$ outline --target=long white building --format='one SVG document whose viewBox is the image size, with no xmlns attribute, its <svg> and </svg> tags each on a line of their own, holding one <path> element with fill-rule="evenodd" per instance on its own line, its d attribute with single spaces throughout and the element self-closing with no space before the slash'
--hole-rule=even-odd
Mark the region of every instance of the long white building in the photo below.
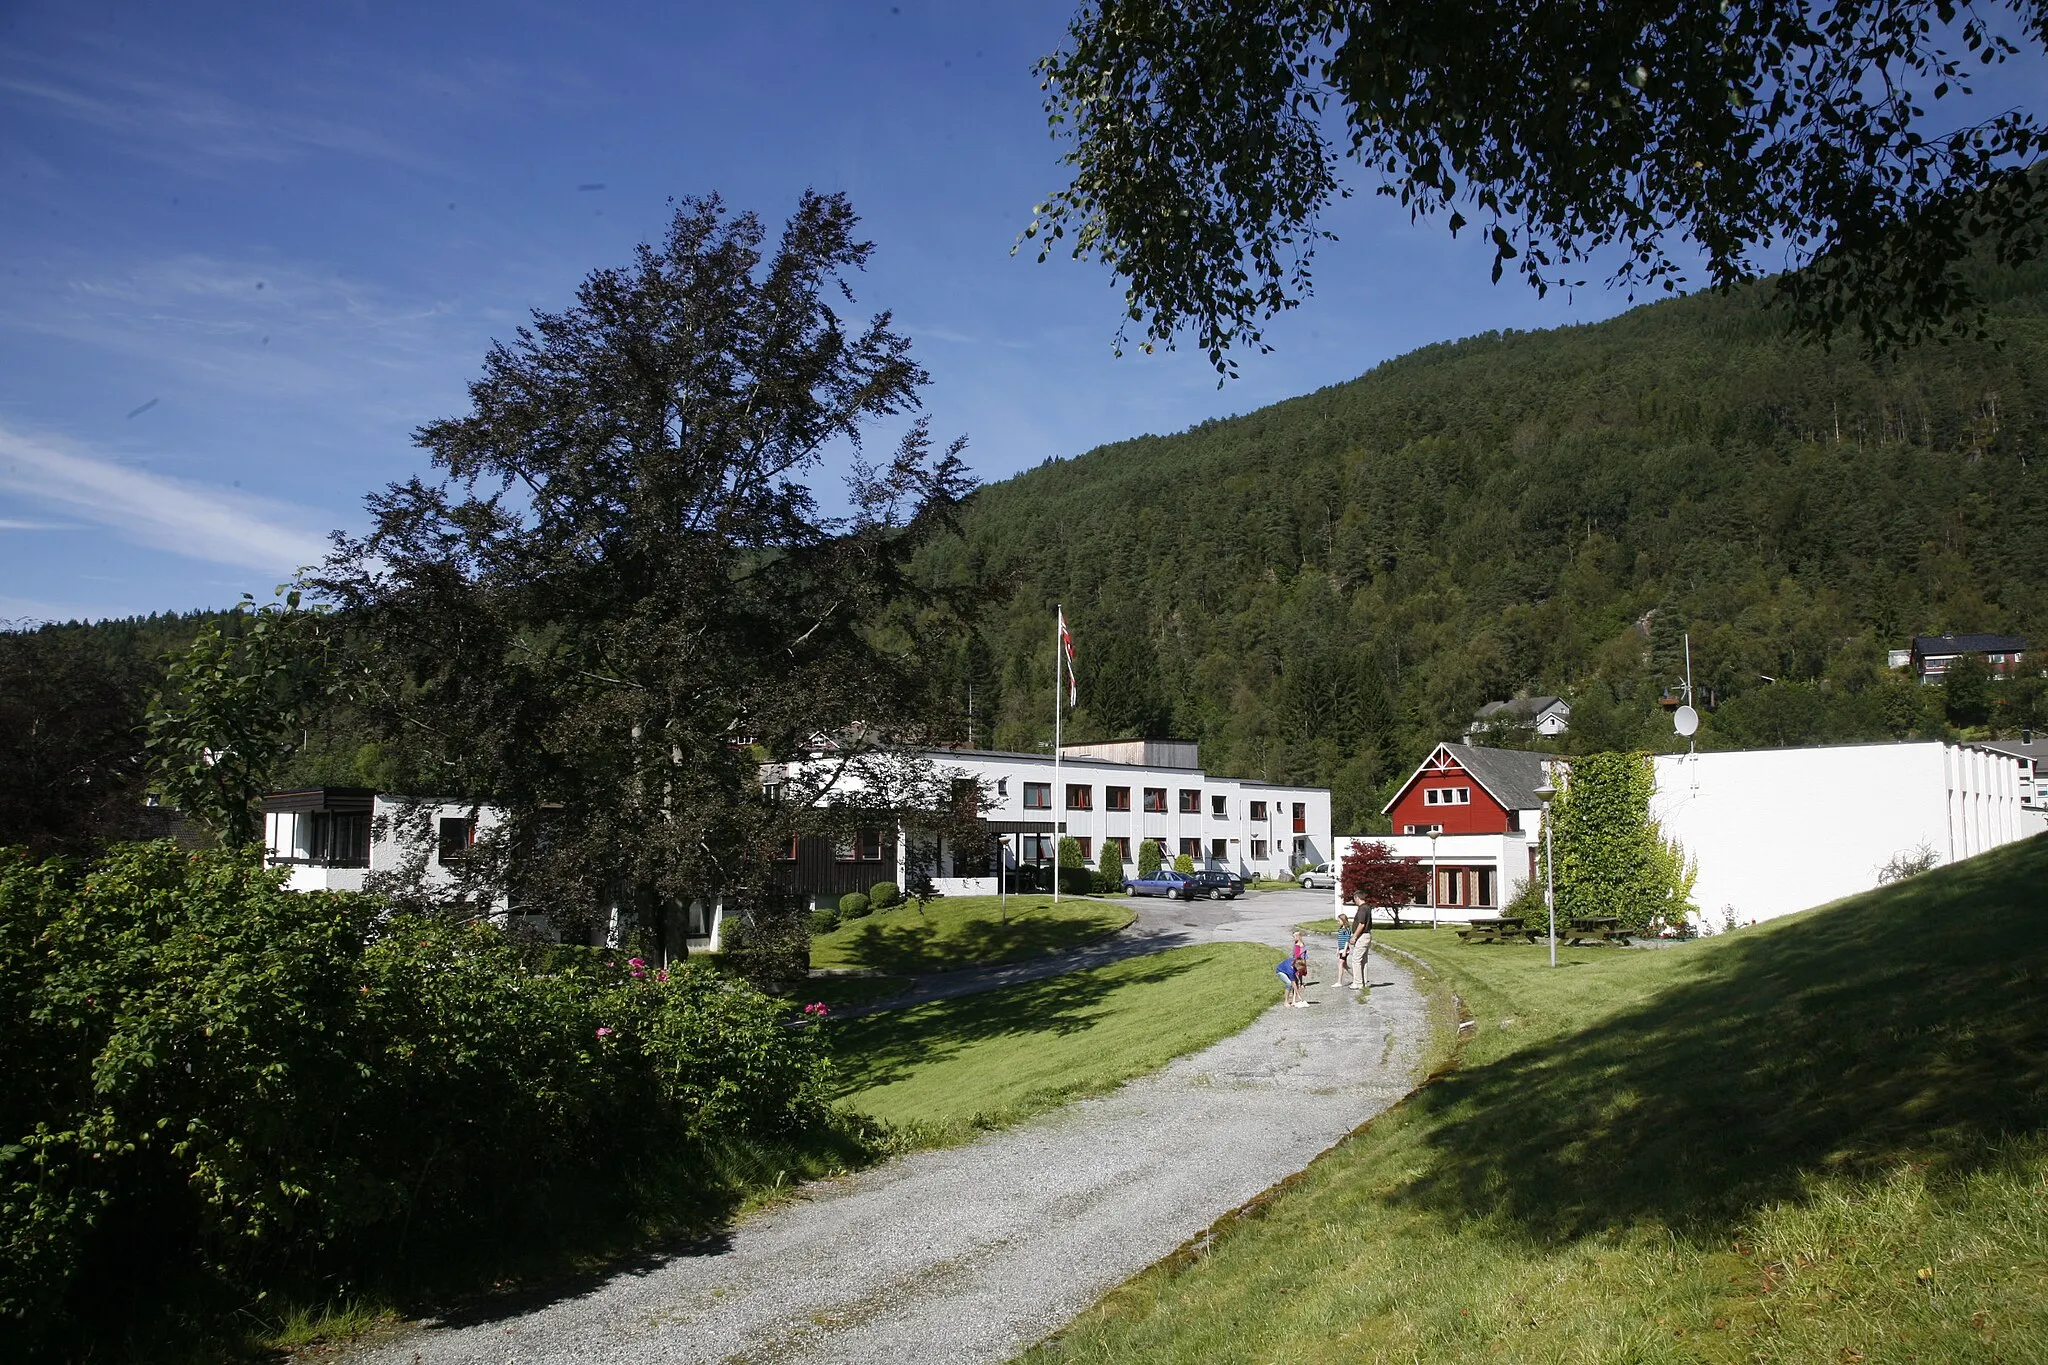
<svg viewBox="0 0 2048 1365">
<path fill-rule="evenodd" d="M 1694 898 L 1709 926 L 1765 920 L 1874 888 L 1881 871 L 1896 858 L 1930 853 L 1936 866 L 1952 863 L 2040 831 L 2039 816 L 2023 809 L 2020 761 L 2012 756 L 1938 742 L 1913 742 L 1658 756 L 1651 812 L 1667 836 L 1677 839 L 1700 867 Z"/>
<path fill-rule="evenodd" d="M 1135 867 L 1142 841 L 1157 842 L 1168 860 L 1186 853 L 1201 867 L 1227 869 L 1247 878 L 1280 878 L 1331 857 L 1331 800 L 1327 789 L 1214 776 L 1201 770 L 1196 743 L 1170 740 L 1132 740 L 1063 746 L 1057 768 L 1052 755 L 958 748 L 917 751 L 939 778 L 976 781 L 993 803 L 982 819 L 988 837 L 963 846 L 950 838 L 939 843 L 934 889 L 950 895 L 995 894 L 998 869 L 1052 865 L 1061 835 L 1074 837 L 1092 867 L 1108 842 L 1117 845 L 1127 869 Z M 789 852 L 790 884 L 815 898 L 830 898 L 884 879 L 904 884 L 916 870 L 908 866 L 910 831 L 884 826 L 843 839 L 800 839 Z"/>
</svg>

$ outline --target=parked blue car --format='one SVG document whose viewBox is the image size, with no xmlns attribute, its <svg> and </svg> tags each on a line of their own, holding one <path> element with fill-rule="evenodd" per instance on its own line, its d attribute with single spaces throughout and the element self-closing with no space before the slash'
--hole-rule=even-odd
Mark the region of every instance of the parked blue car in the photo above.
<svg viewBox="0 0 2048 1365">
<path fill-rule="evenodd" d="M 1206 892 L 1187 874 L 1163 868 L 1148 877 L 1127 879 L 1125 885 L 1127 893 L 1136 896 L 1164 896 L 1190 900 Z"/>
</svg>

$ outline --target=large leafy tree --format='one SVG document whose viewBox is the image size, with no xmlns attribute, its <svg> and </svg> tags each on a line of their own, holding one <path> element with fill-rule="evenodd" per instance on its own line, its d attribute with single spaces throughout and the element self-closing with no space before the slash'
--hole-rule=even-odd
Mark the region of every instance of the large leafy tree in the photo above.
<svg viewBox="0 0 2048 1365">
<path fill-rule="evenodd" d="M 471 882 L 489 881 L 568 923 L 623 910 L 666 925 L 658 908 L 723 893 L 757 909 L 771 899 L 770 859 L 822 794 L 805 786 L 844 778 L 847 762 L 800 766 L 764 785 L 761 760 L 790 757 L 820 734 L 844 757 L 916 734 L 923 707 L 912 587 L 903 571 L 911 549 L 947 523 L 966 488 L 958 446 L 935 452 L 917 419 L 885 460 L 863 455 L 874 424 L 910 415 L 926 377 L 885 312 L 863 323 L 841 315 L 854 298 L 847 280 L 870 256 L 844 197 L 807 193 L 771 248 L 760 220 L 711 198 L 681 201 L 662 240 L 639 247 L 632 265 L 592 272 L 566 312 L 544 313 L 488 353 L 467 414 L 430 423 L 416 433 L 441 478 L 400 482 L 368 499 L 374 527 L 361 539 L 339 539 L 322 584 L 372 644 L 373 711 L 437 778 L 432 795 L 490 804 L 506 814 L 502 837 L 464 861 Z M 834 454 L 850 459 L 849 515 L 825 516 L 806 479 Z M 863 804 L 897 801 L 869 774 Z"/>
<path fill-rule="evenodd" d="M 1310 292 L 1312 257 L 1347 154 L 1417 218 L 1478 228 L 1495 246 L 1494 278 L 1513 268 L 1540 291 L 1567 284 L 1595 256 L 1618 255 L 1614 283 L 1670 291 L 1685 285 L 1696 253 L 1707 284 L 1724 288 L 1770 267 L 1806 266 L 1779 281 L 1798 327 L 1818 337 L 1853 328 L 1875 347 L 1976 326 L 1980 304 L 1963 265 L 1974 250 L 2012 264 L 2041 253 L 2048 181 L 2037 172 L 2045 132 L 2032 109 L 1983 110 L 1964 98 L 1981 67 L 2048 46 L 2048 7 L 2039 0 L 1893 0 L 1822 5 L 1796 0 L 1454 0 L 1091 0 L 1071 24 L 1067 45 L 1039 65 L 1054 129 L 1071 139 L 1072 184 L 1041 205 L 1026 237 L 1066 240 L 1076 257 L 1098 256 L 1129 284 L 1129 317 L 1151 346 L 1189 332 L 1226 375 L 1232 346 L 1259 343 L 1261 324 Z"/>
<path fill-rule="evenodd" d="M 279 588 L 279 602 L 257 607 L 249 597 L 224 619 L 205 623 L 188 649 L 170 656 L 163 687 L 148 707 L 146 739 L 151 780 L 170 805 L 199 821 L 230 846 L 255 842 L 263 834 L 258 801 L 307 741 L 312 723 L 337 695 L 343 684 L 335 636 L 325 612 L 304 609 L 298 587 Z"/>
</svg>

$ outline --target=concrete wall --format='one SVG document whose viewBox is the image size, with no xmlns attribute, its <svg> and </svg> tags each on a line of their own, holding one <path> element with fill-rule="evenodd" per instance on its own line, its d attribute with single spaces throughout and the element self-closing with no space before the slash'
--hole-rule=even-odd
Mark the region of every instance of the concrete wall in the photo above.
<svg viewBox="0 0 2048 1365">
<path fill-rule="evenodd" d="M 1772 918 L 1873 888 L 1886 862 L 1926 845 L 1944 865 L 2025 836 L 2016 760 L 1935 742 L 1672 755 L 1656 757 L 1651 816 L 1697 860 L 1700 871 L 1694 897 L 1709 928 L 1718 928 L 1730 913 L 1739 924 Z"/>
</svg>

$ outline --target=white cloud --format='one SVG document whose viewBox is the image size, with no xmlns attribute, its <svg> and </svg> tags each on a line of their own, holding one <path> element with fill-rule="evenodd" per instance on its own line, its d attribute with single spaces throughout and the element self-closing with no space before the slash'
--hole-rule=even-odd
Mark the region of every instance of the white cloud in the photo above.
<svg viewBox="0 0 2048 1365">
<path fill-rule="evenodd" d="M 24 435 L 0 426 L 0 489 L 114 531 L 131 542 L 193 559 L 283 574 L 323 559 L 327 549 L 316 512 L 286 503 L 173 479 L 99 458 L 60 438 Z"/>
<path fill-rule="evenodd" d="M 85 529 L 82 524 L 69 522 L 51 522 L 9 518 L 0 518 L 0 531 L 63 531 Z"/>
</svg>

